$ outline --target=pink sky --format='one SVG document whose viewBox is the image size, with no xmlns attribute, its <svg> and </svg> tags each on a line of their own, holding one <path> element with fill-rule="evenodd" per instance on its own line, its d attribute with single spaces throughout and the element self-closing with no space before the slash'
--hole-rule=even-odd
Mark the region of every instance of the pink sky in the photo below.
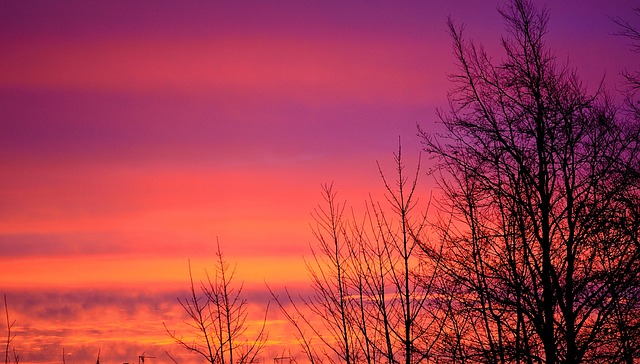
<svg viewBox="0 0 640 364">
<path fill-rule="evenodd" d="M 143 2 L 27 1 L 0 3 L 0 199 L 0 291 L 6 292 L 18 327 L 15 342 L 23 363 L 59 362 L 62 346 L 69 349 L 68 363 L 92 360 L 100 347 L 105 363 L 134 362 L 140 352 L 158 350 L 169 341 L 162 330 L 162 321 L 179 318 L 175 298 L 186 286 L 188 258 L 203 270 L 218 238 L 229 260 L 238 263 L 238 277 L 249 282 L 250 292 L 263 301 L 265 280 L 275 287 L 305 283 L 303 255 L 309 255 L 311 211 L 321 201 L 320 184 L 333 181 L 340 197 L 358 207 L 369 195 L 383 199 L 375 161 L 392 171 L 391 159 L 400 135 L 406 155 L 417 156 L 420 146 L 415 125 L 437 131 L 435 108 L 446 106 L 447 73 L 455 70 L 445 24 L 447 15 L 467 24 L 467 35 L 495 50 L 503 27 L 494 2 L 456 0 L 444 2 L 277 2 L 147 1 Z M 617 85 L 622 68 L 637 69 L 638 55 L 629 51 L 625 40 L 612 35 L 616 29 L 610 17 L 620 17 L 638 22 L 631 12 L 637 1 L 573 1 L 548 3 L 551 16 L 548 41 L 561 62 L 567 60 L 593 88 L 604 76 L 609 87 Z M 422 188 L 428 192 L 432 183 L 425 175 Z M 131 336 L 114 333 L 130 330 Z"/>
</svg>

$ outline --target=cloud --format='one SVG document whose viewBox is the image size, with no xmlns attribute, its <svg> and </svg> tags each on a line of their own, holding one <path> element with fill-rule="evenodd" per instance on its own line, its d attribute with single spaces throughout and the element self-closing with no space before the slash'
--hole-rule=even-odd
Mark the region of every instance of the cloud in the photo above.
<svg viewBox="0 0 640 364">
<path fill-rule="evenodd" d="M 177 301 L 177 297 L 187 297 L 189 288 L 185 286 L 174 290 L 132 289 L 36 289 L 32 290 L 18 289 L 7 292 L 10 316 L 17 321 L 12 331 L 17 335 L 13 343 L 23 362 L 53 362 L 53 358 L 60 357 L 64 347 L 67 362 L 86 362 L 95 360 L 99 350 L 103 362 L 136 362 L 137 356 L 144 352 L 151 356 L 156 356 L 159 362 L 166 362 L 165 350 L 186 361 L 195 359 L 174 344 L 165 331 L 163 323 L 184 335 L 189 335 L 189 329 L 184 322 L 187 317 Z M 269 296 L 265 289 L 252 290 L 245 288 L 244 295 L 250 303 L 248 307 L 250 331 L 260 327 Z M 282 345 L 296 345 L 286 338 L 286 325 L 278 319 L 279 315 L 272 306 L 269 327 L 272 333 L 270 351 L 282 351 Z"/>
<path fill-rule="evenodd" d="M 347 35 L 330 33 L 323 37 L 301 39 L 279 35 L 254 35 L 246 37 L 176 39 L 133 36 L 90 41 L 82 40 L 25 40 L 19 43 L 5 45 L 5 54 L 0 63 L 5 70 L 0 77 L 0 86 L 16 88 L 70 89 L 134 93 L 172 90 L 204 94 L 218 93 L 248 97 L 286 98 L 312 102 L 347 99 L 353 102 L 373 102 L 385 100 L 403 104 L 420 102 L 430 95 L 428 86 L 436 79 L 441 85 L 446 81 L 443 74 L 432 68 L 428 71 L 424 64 L 442 67 L 446 65 L 438 56 L 446 53 L 446 44 L 432 44 L 417 40 L 351 37 Z"/>
</svg>

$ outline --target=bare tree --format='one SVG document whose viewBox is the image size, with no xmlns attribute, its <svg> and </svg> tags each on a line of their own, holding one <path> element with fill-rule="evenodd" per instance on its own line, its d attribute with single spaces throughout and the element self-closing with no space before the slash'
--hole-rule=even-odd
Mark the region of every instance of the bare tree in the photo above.
<svg viewBox="0 0 640 364">
<path fill-rule="evenodd" d="M 324 359 L 334 362 L 354 363 L 359 360 L 358 332 L 352 321 L 354 305 L 348 279 L 348 275 L 353 263 L 347 246 L 345 237 L 348 231 L 347 222 L 344 218 L 345 204 L 338 203 L 331 185 L 322 185 L 322 194 L 327 207 L 319 206 L 312 214 L 316 223 L 312 228 L 318 243 L 318 247 L 312 249 L 312 260 L 306 262 L 314 292 L 313 295 L 292 297 L 288 290 L 284 290 L 287 298 L 283 301 L 269 288 L 276 302 L 287 319 L 295 328 L 304 352 L 311 363 L 320 362 Z M 322 345 L 311 345 L 314 338 L 320 341 Z"/>
<path fill-rule="evenodd" d="M 357 243 L 370 253 L 358 263 L 368 268 L 362 276 L 369 297 L 375 297 L 378 321 L 383 324 L 372 326 L 384 328 L 380 336 L 385 338 L 386 350 L 381 350 L 389 362 L 419 363 L 433 359 L 433 348 L 441 333 L 441 317 L 434 295 L 436 287 L 435 283 L 440 269 L 439 258 L 433 259 L 433 254 L 424 255 L 420 247 L 430 247 L 427 237 L 427 205 L 424 211 L 415 211 L 419 201 L 416 192 L 420 171 L 420 159 L 412 179 L 407 177 L 402 155 L 401 146 L 394 156 L 396 179 L 392 182 L 387 179 L 380 166 L 378 168 L 385 188 L 389 211 L 373 201 L 369 203 L 371 233 L 368 238 L 357 229 Z M 369 260 L 378 265 L 377 269 L 370 269 Z M 377 272 L 372 275 L 367 272 Z"/>
<path fill-rule="evenodd" d="M 12 334 L 11 330 L 15 324 L 15 320 L 11 321 L 10 317 L 6 294 L 4 294 L 4 304 L 6 319 L 7 331 L 7 335 L 5 349 L 5 364 L 11 364 L 13 359 L 13 363 L 18 364 L 19 362 L 19 356 L 17 353 L 16 349 L 11 347 L 11 344 L 15 337 L 15 334 Z"/>
<path fill-rule="evenodd" d="M 640 244 L 638 238 L 640 223 L 640 139 L 638 119 L 624 118 L 611 104 L 602 90 L 588 95 L 573 69 L 558 64 L 544 42 L 548 18 L 547 10 L 537 10 L 530 0 L 514 0 L 500 11 L 507 25 L 508 36 L 501 41 L 506 57 L 495 65 L 486 51 L 463 37 L 463 28 L 448 22 L 459 72 L 451 77 L 455 85 L 449 96 L 450 111 L 438 113 L 448 132 L 437 138 L 421 130 L 425 150 L 438 161 L 441 186 L 445 196 L 442 207 L 450 211 L 452 218 L 440 227 L 447 283 L 442 292 L 449 297 L 450 309 L 442 355 L 452 362 L 529 363 L 631 362 L 639 357 Z"/>
<path fill-rule="evenodd" d="M 267 336 L 265 330 L 267 313 L 269 305 L 265 308 L 265 316 L 261 326 L 253 339 L 248 339 L 246 334 L 249 327 L 247 323 L 248 313 L 247 309 L 248 301 L 242 297 L 243 285 L 235 286 L 234 282 L 235 268 L 231 269 L 229 265 L 225 260 L 219 244 L 217 243 L 215 270 L 212 278 L 207 271 L 207 280 L 201 282 L 198 290 L 195 285 L 189 261 L 190 297 L 177 299 L 188 318 L 187 324 L 190 328 L 188 333 L 189 338 L 177 335 L 175 331 L 171 331 L 165 326 L 168 335 L 184 348 L 199 355 L 209 363 L 218 364 L 252 363 L 266 346 Z"/>
<path fill-rule="evenodd" d="M 420 166 L 412 178 L 407 178 L 400 147 L 394 159 L 396 178 L 389 182 L 379 165 L 379 170 L 386 192 L 386 204 L 381 204 L 370 198 L 363 216 L 358 218 L 353 211 L 348 218 L 345 214 L 345 204 L 336 202 L 336 194 L 331 186 L 323 186 L 324 205 L 314 211 L 315 224 L 314 231 L 318 245 L 312 248 L 312 261 L 306 262 L 312 279 L 313 295 L 292 298 L 288 293 L 286 306 L 276 297 L 288 320 L 296 327 L 310 360 L 315 362 L 321 358 L 347 363 L 419 363 L 430 359 L 441 329 L 441 317 L 437 312 L 433 295 L 439 262 L 433 259 L 436 255 L 426 256 L 420 248 L 428 245 L 426 238 L 426 211 L 418 211 L 416 190 Z M 321 341 L 322 349 L 307 350 L 314 337 Z"/>
</svg>

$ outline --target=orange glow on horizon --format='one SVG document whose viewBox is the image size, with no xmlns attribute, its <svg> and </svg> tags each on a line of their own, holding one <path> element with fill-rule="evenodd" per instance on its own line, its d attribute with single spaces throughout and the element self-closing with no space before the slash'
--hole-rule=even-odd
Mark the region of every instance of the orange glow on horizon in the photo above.
<svg viewBox="0 0 640 364">
<path fill-rule="evenodd" d="M 0 260 L 3 267 L 3 274 L 0 278 L 0 285 L 6 289 L 51 287 L 88 288 L 131 287 L 184 289 L 188 288 L 188 261 L 190 260 L 195 281 L 206 280 L 205 270 L 214 272 L 215 265 L 214 256 L 189 258 L 148 258 L 137 256 L 128 257 L 119 255 L 107 256 L 99 256 L 7 259 Z M 231 257 L 226 258 L 231 267 L 237 267 L 234 281 L 238 284 L 242 283 L 251 288 L 264 289 L 266 283 L 273 285 L 285 284 L 295 286 L 308 282 L 307 270 L 303 259 L 299 256 L 277 255 L 279 256 L 245 256 L 235 262 Z"/>
</svg>

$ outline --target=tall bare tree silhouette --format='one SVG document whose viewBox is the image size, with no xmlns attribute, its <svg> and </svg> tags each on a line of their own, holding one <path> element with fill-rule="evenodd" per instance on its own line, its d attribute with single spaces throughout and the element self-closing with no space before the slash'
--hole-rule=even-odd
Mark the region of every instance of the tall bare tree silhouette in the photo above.
<svg viewBox="0 0 640 364">
<path fill-rule="evenodd" d="M 421 130 L 425 150 L 439 161 L 440 184 L 446 196 L 443 206 L 451 211 L 452 220 L 441 226 L 442 252 L 447 280 L 443 294 L 450 296 L 451 308 L 442 349 L 444 357 L 453 362 L 528 363 L 632 362 L 639 358 L 640 272 L 640 153 L 639 120 L 617 112 L 601 89 L 590 95 L 573 70 L 558 63 L 545 44 L 548 17 L 547 10 L 538 10 L 530 0 L 514 0 L 499 11 L 507 24 L 507 35 L 501 41 L 506 56 L 495 64 L 485 49 L 463 38 L 463 29 L 448 21 L 459 72 L 451 77 L 455 85 L 449 95 L 450 111 L 438 113 L 447 131 L 438 138 Z"/>
</svg>

